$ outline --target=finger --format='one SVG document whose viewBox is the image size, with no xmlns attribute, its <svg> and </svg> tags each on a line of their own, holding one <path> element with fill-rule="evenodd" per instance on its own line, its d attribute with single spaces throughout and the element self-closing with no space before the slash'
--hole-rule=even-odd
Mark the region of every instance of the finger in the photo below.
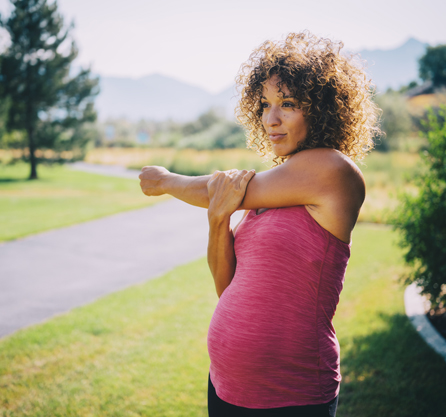
<svg viewBox="0 0 446 417">
<path fill-rule="evenodd" d="M 255 170 L 253 170 L 246 172 L 246 173 L 242 178 L 240 182 L 240 187 L 246 189 L 247 186 L 250 180 L 254 177 L 255 173 Z"/>
<path fill-rule="evenodd" d="M 234 181 L 236 185 L 240 185 L 240 183 L 242 179 L 247 173 L 249 171 L 245 170 L 241 170 L 237 172 L 237 173 L 233 178 Z"/>
<path fill-rule="evenodd" d="M 245 170 L 238 170 L 236 175 L 235 178 L 240 179 L 245 175 L 246 175 L 246 174 L 248 171 L 244 169 Z"/>
</svg>

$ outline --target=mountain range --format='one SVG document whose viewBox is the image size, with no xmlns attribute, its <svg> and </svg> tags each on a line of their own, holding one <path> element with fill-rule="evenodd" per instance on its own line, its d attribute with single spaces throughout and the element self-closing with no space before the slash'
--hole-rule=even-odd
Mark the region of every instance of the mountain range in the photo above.
<svg viewBox="0 0 446 417">
<path fill-rule="evenodd" d="M 96 106 L 100 120 L 122 117 L 132 120 L 145 119 L 160 121 L 170 119 L 182 122 L 195 119 L 201 114 L 212 107 L 221 109 L 228 118 L 233 117 L 233 111 L 236 101 L 235 87 L 231 87 L 217 94 L 212 94 L 203 89 L 160 74 L 152 74 L 141 78 L 136 79 L 121 77 L 100 77 L 100 83 L 101 91 L 96 100 Z M 427 44 L 411 38 L 398 48 L 387 50 L 365 50 L 359 51 L 360 58 L 367 60 L 367 72 L 377 86 L 379 92 L 383 92 L 390 87 L 396 89 L 418 78 L 418 59 L 424 54 Z"/>
<path fill-rule="evenodd" d="M 404 44 L 397 48 L 389 50 L 365 50 L 359 51 L 361 58 L 367 61 L 367 72 L 377 86 L 379 92 L 384 92 L 389 88 L 398 89 L 412 81 L 419 80 L 418 75 L 418 59 L 424 54 L 428 44 L 419 41 L 413 38 L 409 38 Z"/>
</svg>

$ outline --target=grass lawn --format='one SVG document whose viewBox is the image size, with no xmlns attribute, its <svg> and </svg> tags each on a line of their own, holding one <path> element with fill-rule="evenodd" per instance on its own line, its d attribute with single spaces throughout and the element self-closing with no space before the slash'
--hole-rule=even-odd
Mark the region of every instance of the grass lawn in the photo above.
<svg viewBox="0 0 446 417">
<path fill-rule="evenodd" d="M 205 260 L 203 259 L 174 270 L 162 277 L 111 295 L 42 324 L 21 331 L 0 341 L 0 416 L 106 416 L 195 417 L 206 416 L 206 384 L 209 364 L 206 349 L 207 327 L 217 300 Z M 387 227 L 363 224 L 358 226 L 354 235 L 352 255 L 335 323 L 342 350 L 342 383 L 338 417 L 436 417 L 444 415 L 443 397 L 445 388 L 446 364 L 417 335 L 404 315 L 403 288 L 396 282 L 403 270 L 400 251 L 394 244 L 395 234 Z"/>
<path fill-rule="evenodd" d="M 28 181 L 29 169 L 28 165 L 22 163 L 14 165 L 0 165 L 0 241 L 6 241 L 47 230 L 90 220 L 122 211 L 141 208 L 158 201 L 163 198 L 148 198 L 141 193 L 138 181 L 97 175 L 74 171 L 62 166 L 39 166 L 38 171 L 40 179 L 36 181 Z"/>
<path fill-rule="evenodd" d="M 401 152 L 392 152 L 384 153 L 375 151 L 366 157 L 363 164 L 358 164 L 365 178 L 367 192 L 365 201 L 359 216 L 359 221 L 383 223 L 387 223 L 389 216 L 399 204 L 398 195 L 402 192 L 412 192 L 417 190 L 411 178 L 414 172 L 421 170 L 421 158 L 417 153 Z"/>
</svg>

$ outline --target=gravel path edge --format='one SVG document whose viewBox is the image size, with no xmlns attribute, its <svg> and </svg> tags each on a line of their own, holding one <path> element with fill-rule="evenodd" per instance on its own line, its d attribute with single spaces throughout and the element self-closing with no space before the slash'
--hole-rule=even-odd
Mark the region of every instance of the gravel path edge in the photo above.
<svg viewBox="0 0 446 417">
<path fill-rule="evenodd" d="M 426 342 L 430 346 L 446 361 L 446 341 L 438 332 L 430 322 L 426 316 L 426 311 L 429 303 L 420 293 L 420 289 L 413 283 L 406 288 L 404 295 L 405 310 L 408 317 L 412 324 L 419 334 Z"/>
</svg>

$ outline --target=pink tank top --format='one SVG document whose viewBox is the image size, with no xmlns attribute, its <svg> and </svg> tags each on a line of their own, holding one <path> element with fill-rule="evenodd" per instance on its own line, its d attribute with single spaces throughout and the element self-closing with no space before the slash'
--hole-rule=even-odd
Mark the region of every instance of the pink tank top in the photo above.
<svg viewBox="0 0 446 417">
<path fill-rule="evenodd" d="M 238 406 L 252 408 L 270 408 L 327 403 L 338 395 L 341 377 L 340 372 L 339 347 L 332 321 L 343 285 L 345 272 L 350 254 L 350 245 L 343 242 L 324 229 L 313 219 L 304 206 L 268 210 L 258 215 L 252 209 L 237 229 L 234 243 L 237 265 L 233 280 L 221 297 L 212 318 L 208 334 L 208 349 L 210 357 L 210 377 L 218 395 L 222 400 Z"/>
</svg>

